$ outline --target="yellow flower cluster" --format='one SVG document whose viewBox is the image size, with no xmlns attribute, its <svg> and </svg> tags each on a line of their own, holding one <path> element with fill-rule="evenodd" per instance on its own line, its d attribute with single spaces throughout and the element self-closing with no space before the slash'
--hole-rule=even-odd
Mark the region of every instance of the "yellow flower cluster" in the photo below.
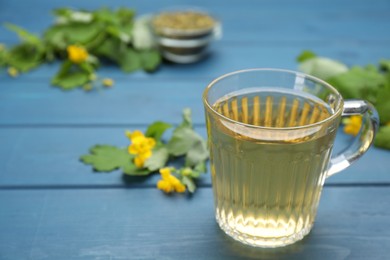
<svg viewBox="0 0 390 260">
<path fill-rule="evenodd" d="M 159 180 L 157 184 L 157 188 L 167 193 L 170 193 L 174 191 L 177 192 L 181 193 L 185 192 L 186 188 L 184 184 L 180 182 L 181 181 L 171 174 L 171 168 L 165 167 L 167 168 L 161 168 L 159 171 L 161 175 L 162 179 L 163 180 Z"/>
<path fill-rule="evenodd" d="M 86 61 L 88 57 L 88 53 L 86 49 L 82 47 L 75 45 L 70 45 L 67 47 L 68 59 L 74 63 L 80 63 Z"/>
<path fill-rule="evenodd" d="M 146 160 L 151 157 L 152 153 L 152 149 L 153 149 L 156 143 L 154 139 L 149 137 L 145 137 L 143 133 L 137 130 L 133 132 L 126 132 L 126 136 L 131 140 L 131 144 L 128 147 L 128 152 L 131 154 L 136 155 L 135 159 L 134 157 L 134 163 L 138 168 L 142 168 L 143 167 Z"/>
<path fill-rule="evenodd" d="M 345 122 L 344 131 L 347 135 L 348 134 L 356 136 L 359 132 L 362 124 L 362 116 L 358 115 L 355 115 L 343 120 L 344 124 Z"/>
</svg>

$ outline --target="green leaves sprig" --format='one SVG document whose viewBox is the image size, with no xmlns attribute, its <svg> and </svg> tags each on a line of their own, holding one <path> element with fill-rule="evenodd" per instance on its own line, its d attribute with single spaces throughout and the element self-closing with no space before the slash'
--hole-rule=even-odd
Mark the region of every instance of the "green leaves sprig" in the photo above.
<svg viewBox="0 0 390 260">
<path fill-rule="evenodd" d="M 381 60 L 378 66 L 373 65 L 361 66 L 355 66 L 349 68 L 341 62 L 324 57 L 320 57 L 310 51 L 304 51 L 299 55 L 297 59 L 299 63 L 299 69 L 306 73 L 320 78 L 326 81 L 336 88 L 345 99 L 364 99 L 372 103 L 376 108 L 380 117 L 380 128 L 373 144 L 382 148 L 390 149 L 390 64 L 390 60 Z"/>
<path fill-rule="evenodd" d="M 59 71 L 52 79 L 51 84 L 67 90 L 82 86 L 95 81 L 97 79 L 95 71 L 103 62 L 110 62 L 118 65 L 122 71 L 128 73 L 138 70 L 153 71 L 157 69 L 161 62 L 160 54 L 155 45 L 144 17 L 135 20 L 135 10 L 126 8 L 121 8 L 114 10 L 103 8 L 91 12 L 87 11 L 62 8 L 53 11 L 57 21 L 43 32 L 42 38 L 32 34 L 18 26 L 10 24 L 5 25 L 8 29 L 17 33 L 22 42 L 10 48 L 0 48 L 0 67 L 7 67 L 19 72 L 26 72 L 35 68 L 44 63 L 53 61 L 57 59 L 65 60 Z M 69 45 L 79 45 L 86 49 L 89 55 L 86 61 L 76 64 L 68 60 L 67 49 Z"/>
<path fill-rule="evenodd" d="M 156 144 L 152 151 L 152 156 L 146 160 L 143 168 L 137 168 L 133 160 L 135 156 L 129 153 L 127 148 L 122 148 L 109 145 L 96 145 L 91 148 L 90 153 L 79 157 L 83 163 L 91 165 L 95 171 L 102 172 L 109 172 L 119 169 L 125 174 L 135 176 L 144 176 L 156 172 L 160 169 L 166 167 L 174 167 L 173 173 L 187 188 L 190 192 L 194 192 L 196 188 L 196 181 L 202 174 L 207 172 L 206 163 L 209 157 L 206 141 L 194 130 L 191 118 L 191 109 L 183 109 L 183 120 L 181 124 L 174 129 L 168 141 L 164 141 L 163 136 L 165 132 L 173 126 L 169 124 L 161 121 L 155 122 L 148 126 L 144 136 L 155 139 Z"/>
<path fill-rule="evenodd" d="M 12 67 L 16 69 L 21 72 L 26 72 L 35 68 L 40 65 L 42 61 L 46 59 L 46 51 L 44 42 L 38 37 L 15 25 L 9 24 L 5 24 L 5 27 L 14 32 L 18 35 L 22 42 L 22 43 L 13 47 L 9 50 L 5 48 L 1 51 L 2 61 L 0 64 L 0 66 L 5 66 Z"/>
</svg>

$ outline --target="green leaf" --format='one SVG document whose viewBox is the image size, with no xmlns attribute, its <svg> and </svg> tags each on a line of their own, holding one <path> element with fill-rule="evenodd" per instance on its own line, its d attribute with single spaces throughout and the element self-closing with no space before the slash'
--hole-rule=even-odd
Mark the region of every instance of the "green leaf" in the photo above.
<svg viewBox="0 0 390 260">
<path fill-rule="evenodd" d="M 148 71 L 152 71 L 156 70 L 161 63 L 161 56 L 158 50 L 147 50 L 145 51 L 141 51 L 140 54 L 142 66 L 144 70 Z"/>
<path fill-rule="evenodd" d="M 154 138 L 155 140 L 159 141 L 166 130 L 172 127 L 172 125 L 168 123 L 160 121 L 156 121 L 158 122 L 155 122 L 150 125 L 149 126 L 146 131 L 145 136 Z"/>
<path fill-rule="evenodd" d="M 207 160 L 208 156 L 207 146 L 205 141 L 200 135 L 195 132 L 192 128 L 191 110 L 187 108 L 183 110 L 183 120 L 180 126 L 177 127 L 174 131 L 171 138 L 168 142 L 167 147 L 170 154 L 177 156 L 186 155 L 186 166 L 195 166 L 203 160 Z"/>
<path fill-rule="evenodd" d="M 59 78 L 67 75 L 72 67 L 73 65 L 73 63 L 69 60 L 67 60 L 63 62 L 59 70 L 56 75 L 56 77 L 60 77 Z"/>
<path fill-rule="evenodd" d="M 188 127 L 179 127 L 174 130 L 174 131 L 171 138 L 168 142 L 167 147 L 169 151 L 169 153 L 175 156 L 178 156 L 186 154 L 197 140 L 197 135 L 193 129 Z"/>
<path fill-rule="evenodd" d="M 119 8 L 116 12 L 116 13 L 119 18 L 121 23 L 124 24 L 129 24 L 133 22 L 133 19 L 135 15 L 135 11 L 134 9 L 124 8 Z"/>
<path fill-rule="evenodd" d="M 61 76 L 58 75 L 53 78 L 51 83 L 56 86 L 58 86 L 65 90 L 70 90 L 83 85 L 89 82 L 89 74 L 85 72 L 79 71 L 75 72 L 70 72 L 66 74 L 60 75 Z"/>
<path fill-rule="evenodd" d="M 203 138 L 198 135 L 197 134 L 197 139 L 194 143 L 191 148 L 188 152 L 186 156 L 185 163 L 185 165 L 191 167 L 195 166 L 199 164 L 203 161 L 208 159 L 209 155 L 206 142 L 203 139 Z"/>
<path fill-rule="evenodd" d="M 180 176 L 188 176 L 192 178 L 199 178 L 201 174 L 205 173 L 206 171 L 206 169 L 202 169 L 203 165 L 204 165 L 205 168 L 205 161 L 202 161 L 202 162 L 195 166 L 195 168 L 188 167 L 184 167 L 177 171 L 178 174 L 180 174 Z M 199 168 L 198 166 L 199 164 Z"/>
<path fill-rule="evenodd" d="M 40 45 L 41 43 L 41 41 L 39 37 L 31 33 L 30 33 L 21 27 L 18 26 L 10 23 L 6 23 L 5 26 L 8 29 L 17 33 L 21 40 L 22 40 L 34 45 Z"/>
<path fill-rule="evenodd" d="M 70 60 L 65 60 L 61 66 L 58 72 L 52 80 L 52 84 L 60 87 L 66 90 L 69 90 L 78 87 L 82 86 L 90 81 L 90 76 L 94 71 L 93 66 L 85 62 L 78 64 L 73 64 Z"/>
<path fill-rule="evenodd" d="M 108 26 L 106 30 L 109 35 L 114 37 L 127 44 L 128 43 L 129 43 L 131 39 L 131 35 L 126 32 L 123 32 L 119 27 L 115 26 Z"/>
<path fill-rule="evenodd" d="M 115 170 L 119 168 L 125 167 L 132 167 L 128 164 L 132 164 L 133 155 L 130 155 L 127 151 L 127 149 L 123 149 L 108 145 L 96 145 L 90 149 L 90 154 L 84 155 L 80 157 L 80 160 L 86 164 L 92 165 L 93 169 L 100 172 L 107 172 Z"/>
<path fill-rule="evenodd" d="M 94 54 L 94 55 L 102 57 L 102 56 L 118 63 L 118 62 L 120 55 L 119 51 L 120 47 L 120 41 L 117 39 L 109 37 L 107 37 L 103 42 L 94 49 L 90 51 Z"/>
<path fill-rule="evenodd" d="M 74 23 L 67 28 L 66 27 L 65 36 L 66 40 L 71 44 L 80 44 L 85 45 L 87 44 L 98 36 L 104 28 L 104 25 L 100 23 Z"/>
<path fill-rule="evenodd" d="M 198 171 L 192 170 L 191 175 L 190 173 L 190 177 L 195 178 L 199 178 L 202 173 Z"/>
<path fill-rule="evenodd" d="M 303 62 L 309 59 L 316 57 L 317 55 L 313 52 L 309 50 L 305 50 L 297 57 L 297 61 L 299 62 Z"/>
<path fill-rule="evenodd" d="M 388 82 L 385 86 L 379 89 L 377 93 L 377 99 L 375 105 L 379 115 L 381 123 L 384 124 L 390 122 L 390 82 Z"/>
<path fill-rule="evenodd" d="M 390 149 L 390 126 L 383 126 L 379 128 L 378 132 L 374 141 L 374 145 L 381 148 Z"/>
<path fill-rule="evenodd" d="M 183 115 L 183 120 L 181 124 L 181 126 L 187 127 L 191 127 L 192 129 L 192 119 L 191 117 L 192 113 L 190 108 L 184 108 L 182 114 L 183 112 L 182 117 Z"/>
<path fill-rule="evenodd" d="M 97 37 L 104 29 L 104 25 L 100 23 L 73 23 L 69 24 L 61 24 L 53 26 L 46 30 L 44 34 L 44 39 L 50 44 L 64 50 L 68 45 L 73 44 L 77 44 L 86 45 Z"/>
<path fill-rule="evenodd" d="M 126 44 L 128 44 L 131 42 L 132 36 L 131 31 L 132 33 L 132 24 L 126 24 L 125 26 L 117 25 L 111 25 L 107 27 L 106 32 L 111 36 L 117 39 Z"/>
<path fill-rule="evenodd" d="M 155 171 L 163 167 L 164 167 L 168 160 L 169 156 L 168 150 L 163 146 L 159 148 L 154 150 L 152 156 L 145 161 L 145 168 L 146 168 L 151 171 Z"/>
<path fill-rule="evenodd" d="M 385 77 L 377 71 L 367 70 L 361 67 L 352 67 L 349 71 L 330 78 L 326 81 L 332 85 L 337 88 L 345 99 L 362 98 L 364 97 L 365 99 L 375 103 L 376 91 L 378 90 L 378 86 L 385 84 Z"/>
<path fill-rule="evenodd" d="M 181 180 L 181 181 L 187 188 L 189 192 L 194 193 L 196 189 L 196 186 L 192 178 L 191 178 L 187 176 L 183 176 Z"/>
<path fill-rule="evenodd" d="M 328 58 L 320 57 L 315 57 L 303 61 L 299 66 L 299 70 L 307 74 L 317 77 L 321 79 L 326 80 L 332 77 L 348 71 L 348 67 L 346 65 L 334 60 Z"/>
<path fill-rule="evenodd" d="M 24 43 L 15 46 L 7 53 L 7 61 L 8 65 L 14 67 L 20 71 L 26 72 L 40 65 L 43 61 L 43 54 L 41 46 L 33 45 L 29 43 Z"/>
<path fill-rule="evenodd" d="M 167 145 L 168 150 L 171 155 L 177 156 L 186 155 L 185 162 L 186 166 L 194 166 L 204 160 L 208 159 L 208 152 L 207 145 L 205 141 L 202 137 L 197 134 L 193 129 L 186 127 L 178 127 L 174 132 L 170 140 Z"/>
<path fill-rule="evenodd" d="M 5 46 L 1 44 L 0 45 L 0 68 L 6 65 L 7 63 L 8 56 L 8 52 Z"/>
<path fill-rule="evenodd" d="M 95 20 L 97 20 L 108 24 L 115 25 L 119 25 L 121 21 L 114 11 L 108 8 L 100 8 L 102 9 L 98 9 L 95 11 L 93 13 Z"/>
<path fill-rule="evenodd" d="M 141 64 L 141 60 L 139 55 L 137 52 L 130 48 L 128 48 L 128 49 L 121 53 L 120 52 L 120 56 L 118 58 L 118 62 L 120 66 L 123 71 L 129 73 L 139 69 L 142 67 Z"/>
<path fill-rule="evenodd" d="M 48 28 L 44 33 L 43 37 L 48 46 L 55 50 L 59 50 L 64 51 L 68 45 L 68 44 L 65 39 L 66 35 L 66 33 L 62 31 L 62 26 L 59 25 Z"/>
<path fill-rule="evenodd" d="M 136 165 L 132 163 L 128 164 L 127 164 L 122 167 L 122 170 L 124 174 L 132 176 L 144 176 L 149 175 L 152 171 L 146 168 L 142 168 L 142 169 L 136 167 Z"/>
<path fill-rule="evenodd" d="M 382 59 L 380 62 L 380 68 L 386 71 L 390 71 L 390 60 L 388 59 Z"/>
<path fill-rule="evenodd" d="M 372 64 L 369 64 L 364 67 L 365 70 L 374 72 L 374 73 L 378 71 L 377 67 L 376 66 Z"/>
<path fill-rule="evenodd" d="M 44 58 L 47 62 L 51 63 L 50 62 L 54 61 L 56 57 L 55 54 L 55 49 L 50 45 L 46 45 L 45 49 L 44 50 Z"/>
<path fill-rule="evenodd" d="M 95 71 L 94 67 L 89 63 L 87 62 L 83 62 L 77 65 L 81 68 L 80 69 L 89 74 L 91 74 L 95 72 Z"/>
<path fill-rule="evenodd" d="M 207 172 L 207 168 L 206 163 L 205 161 L 201 161 L 201 162 L 197 164 L 194 168 L 194 172 L 195 171 L 202 173 L 206 173 Z"/>
</svg>

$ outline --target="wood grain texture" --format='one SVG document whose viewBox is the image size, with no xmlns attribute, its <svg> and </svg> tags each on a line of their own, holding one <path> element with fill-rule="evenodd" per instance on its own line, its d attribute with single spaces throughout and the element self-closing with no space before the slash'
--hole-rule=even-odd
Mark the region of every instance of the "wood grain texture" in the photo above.
<svg viewBox="0 0 390 260">
<path fill-rule="evenodd" d="M 129 125 L 129 127 L 124 126 L 112 127 L 32 127 L 0 128 L 0 139 L 3 143 L 0 147 L 0 157 L 2 161 L 0 165 L 0 188 L 25 187 L 41 187 L 46 188 L 51 186 L 68 187 L 86 186 L 93 187 L 97 186 L 136 187 L 154 187 L 160 178 L 158 174 L 148 177 L 132 177 L 124 178 L 120 170 L 109 173 L 93 173 L 91 166 L 85 165 L 78 160 L 81 155 L 88 153 L 89 148 L 97 144 L 107 144 L 125 147 L 130 143 L 124 134 L 125 130 L 134 130 L 139 129 L 144 131 L 146 127 L 137 127 Z M 343 184 L 367 184 L 390 183 L 389 162 L 390 151 L 371 148 L 362 158 L 349 168 L 327 180 L 326 184 L 332 185 Z M 341 150 L 349 143 L 351 137 L 340 134 L 336 143 L 335 151 Z M 212 185 L 209 172 L 201 178 L 199 185 L 204 186 Z M 194 129 L 205 138 L 207 134 L 203 126 Z M 171 135 L 168 131 L 166 138 Z"/>
<path fill-rule="evenodd" d="M 94 172 L 91 166 L 83 164 L 79 159 L 81 155 L 88 154 L 90 148 L 97 144 L 114 145 L 120 147 L 127 147 L 130 143 L 125 134 L 126 129 L 132 131 L 138 129 L 145 131 L 145 127 L 125 126 L 121 127 L 105 127 L 101 128 L 91 127 L 84 127 L 24 128 L 0 128 L 0 138 L 2 142 L 0 149 L 0 156 L 5 156 L 0 166 L 0 188 L 24 187 L 47 188 L 54 186 L 68 188 L 83 186 L 92 187 L 155 187 L 157 182 L 161 178 L 159 174 L 145 177 L 134 177 L 125 175 L 119 170 L 110 173 L 102 172 Z M 200 180 L 199 185 L 210 185 L 208 173 Z M 196 130 L 205 137 L 205 130 L 202 126 Z M 170 136 L 171 130 L 166 133 Z"/>
<path fill-rule="evenodd" d="M 298 46 L 279 47 L 271 46 L 251 46 L 243 48 L 232 47 L 228 48 L 219 43 L 220 48 L 215 48 L 211 56 L 207 59 L 199 63 L 188 65 L 172 65 L 164 64 L 157 73 L 150 74 L 139 72 L 132 74 L 125 74 L 115 67 L 105 67 L 98 72 L 101 77 L 112 77 L 115 81 L 115 85 L 112 89 L 108 89 L 87 93 L 80 89 L 68 92 L 50 86 L 50 79 L 58 69 L 58 64 L 48 65 L 14 79 L 0 76 L 0 125 L 7 124 L 147 124 L 154 120 L 164 119 L 170 122 L 179 123 L 182 109 L 189 106 L 192 110 L 195 123 L 204 123 L 204 116 L 202 100 L 202 92 L 211 80 L 223 74 L 240 69 L 260 67 L 271 67 L 297 70 L 297 64 L 295 58 L 306 47 Z M 367 46 L 350 46 L 346 48 L 334 46 L 312 48 L 323 55 L 339 59 L 351 65 L 356 64 L 365 65 L 371 63 L 375 64 L 384 57 L 390 57 L 390 49 L 386 47 L 382 48 Z"/>
<path fill-rule="evenodd" d="M 182 108 L 191 107 L 197 132 L 205 137 L 204 115 L 201 97 L 203 90 L 212 79 L 229 72 L 246 68 L 269 67 L 297 70 L 296 56 L 304 49 L 353 65 L 377 64 L 381 58 L 390 58 L 390 33 L 390 2 L 386 0 L 367 1 L 363 0 L 266 0 L 258 1 L 227 0 L 222 2 L 206 0 L 126 1 L 122 0 L 102 1 L 0 0 L 0 23 L 12 22 L 38 34 L 53 22 L 52 9 L 65 6 L 92 10 L 103 6 L 135 8 L 139 14 L 152 13 L 170 6 L 181 5 L 200 6 L 214 14 L 223 22 L 223 38 L 211 46 L 209 56 L 201 62 L 187 65 L 165 64 L 155 73 L 138 72 L 131 74 L 122 73 L 116 66 L 106 66 L 98 71 L 100 77 L 112 77 L 116 81 L 114 89 L 86 93 L 81 90 L 65 92 L 50 86 L 50 79 L 59 68 L 59 63 L 45 65 L 16 79 L 9 78 L 4 70 L 0 72 L 0 259 L 213 259 L 387 259 L 390 245 L 390 231 L 387 227 L 390 217 L 390 198 L 389 151 L 372 148 L 356 163 L 343 172 L 327 180 L 314 229 L 305 240 L 289 247 L 273 250 L 263 250 L 247 247 L 231 240 L 220 231 L 214 219 L 210 174 L 201 177 L 198 191 L 191 197 L 178 195 L 166 196 L 155 188 L 159 174 L 146 178 L 124 178 L 120 171 L 109 173 L 94 173 L 90 167 L 79 162 L 77 158 L 97 143 L 125 146 L 129 143 L 123 131 L 136 129 L 145 130 L 146 125 L 156 120 L 164 120 L 175 124 L 180 123 Z M 10 45 L 18 42 L 17 36 L 0 25 L 0 41 Z M 338 135 L 335 150 L 340 150 L 351 140 L 348 136 Z"/>
<path fill-rule="evenodd" d="M 261 250 L 241 245 L 227 237 L 219 229 L 214 219 L 212 195 L 209 188 L 202 189 L 191 198 L 184 196 L 166 196 L 157 190 L 149 189 L 42 190 L 14 191 L 0 191 L 0 207 L 8 209 L 0 211 L 0 258 L 5 260 L 10 259 L 196 259 L 260 259 L 268 258 L 277 259 L 386 259 L 390 242 L 390 230 L 386 226 L 390 217 L 390 187 L 376 188 L 339 188 L 325 188 L 314 228 L 309 236 L 303 241 L 286 248 L 274 250 Z"/>
<path fill-rule="evenodd" d="M 122 6 L 136 9 L 138 14 L 154 13 L 172 6 L 194 6 L 203 8 L 214 14 L 224 23 L 224 39 L 230 42 L 283 42 L 287 44 L 292 42 L 299 43 L 310 41 L 315 42 L 340 42 L 345 41 L 368 42 L 389 41 L 390 37 L 387 30 L 390 25 L 388 14 L 390 7 L 389 1 L 383 0 L 377 1 L 371 5 L 365 1 L 353 1 L 349 0 L 335 1 L 309 1 L 305 0 L 293 1 L 279 0 L 246 1 L 232 0 L 224 1 L 223 6 L 219 2 L 182 0 L 158 1 L 110 1 L 109 7 L 116 8 Z M 80 8 L 92 10 L 108 4 L 103 1 L 83 2 L 71 0 L 64 3 L 46 0 L 30 2 L 20 0 L 16 1 L 1 1 L 0 6 L 0 22 L 10 22 L 22 25 L 33 32 L 40 33 L 48 26 L 53 23 L 52 9 L 66 6 L 74 8 Z M 0 40 L 12 42 L 16 41 L 16 36 L 0 27 Z M 13 14 L 13 10 L 18 10 L 18 15 Z M 35 22 L 30 22 L 32 18 Z"/>
</svg>

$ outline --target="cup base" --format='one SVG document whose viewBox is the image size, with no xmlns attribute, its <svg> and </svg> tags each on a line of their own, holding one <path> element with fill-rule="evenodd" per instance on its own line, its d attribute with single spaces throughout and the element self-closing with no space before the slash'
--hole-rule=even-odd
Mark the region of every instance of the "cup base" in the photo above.
<svg viewBox="0 0 390 260">
<path fill-rule="evenodd" d="M 251 236 L 234 230 L 223 221 L 219 220 L 217 216 L 216 218 L 217 222 L 220 227 L 227 235 L 240 242 L 254 247 L 266 248 L 270 248 L 283 247 L 294 243 L 301 240 L 311 231 L 313 224 L 310 225 L 296 233 L 292 235 L 284 237 L 276 238 L 267 238 Z"/>
</svg>

